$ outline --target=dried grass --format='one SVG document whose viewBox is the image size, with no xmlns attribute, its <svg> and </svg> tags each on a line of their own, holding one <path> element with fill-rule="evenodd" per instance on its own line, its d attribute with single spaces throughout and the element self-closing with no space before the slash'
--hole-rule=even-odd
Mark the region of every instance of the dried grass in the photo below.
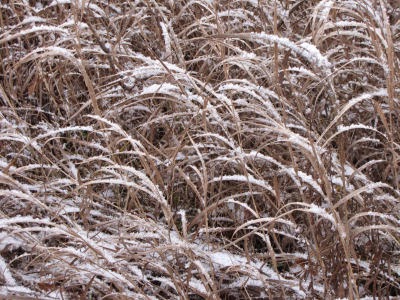
<svg viewBox="0 0 400 300">
<path fill-rule="evenodd" d="M 285 299 L 384 298 L 400 296 L 400 179 L 399 175 L 400 149 L 399 121 L 400 105 L 400 8 L 395 1 L 350 0 L 276 1 L 89 1 L 79 0 L 29 1 L 7 0 L 1 3 L 0 26 L 0 298 L 29 299 Z"/>
</svg>

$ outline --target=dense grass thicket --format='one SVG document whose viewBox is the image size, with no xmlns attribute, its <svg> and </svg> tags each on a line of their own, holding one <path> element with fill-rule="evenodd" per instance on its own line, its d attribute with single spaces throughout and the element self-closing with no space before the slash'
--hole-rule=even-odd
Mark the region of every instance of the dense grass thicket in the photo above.
<svg viewBox="0 0 400 300">
<path fill-rule="evenodd" d="M 357 299 L 384 299 L 400 296 L 400 7 L 398 0 L 235 0 L 127 0 L 1 0 L 0 8 L 0 298 L 79 299 Z"/>
</svg>

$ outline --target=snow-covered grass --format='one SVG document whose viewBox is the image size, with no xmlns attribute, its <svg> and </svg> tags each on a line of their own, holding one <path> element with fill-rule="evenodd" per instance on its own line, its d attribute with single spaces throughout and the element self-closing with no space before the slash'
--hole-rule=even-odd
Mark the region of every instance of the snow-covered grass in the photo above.
<svg viewBox="0 0 400 300">
<path fill-rule="evenodd" d="M 400 297 L 400 67 L 400 7 L 396 1 L 380 0 L 195 1 L 5 0 L 0 6 L 0 298 L 87 299 L 373 299 Z"/>
</svg>

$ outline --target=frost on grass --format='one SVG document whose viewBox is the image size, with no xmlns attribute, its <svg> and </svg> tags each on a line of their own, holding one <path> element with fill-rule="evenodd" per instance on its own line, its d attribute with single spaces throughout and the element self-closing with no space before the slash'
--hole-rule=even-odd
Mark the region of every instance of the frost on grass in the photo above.
<svg viewBox="0 0 400 300">
<path fill-rule="evenodd" d="M 54 0 L 50 1 L 2 1 L 0 43 L 1 68 L 0 85 L 0 298 L 76 299 L 80 298 L 179 299 L 383 299 L 400 297 L 400 231 L 400 185 L 399 90 L 400 8 L 395 1 L 318 0 L 314 1 L 114 1 Z"/>
</svg>

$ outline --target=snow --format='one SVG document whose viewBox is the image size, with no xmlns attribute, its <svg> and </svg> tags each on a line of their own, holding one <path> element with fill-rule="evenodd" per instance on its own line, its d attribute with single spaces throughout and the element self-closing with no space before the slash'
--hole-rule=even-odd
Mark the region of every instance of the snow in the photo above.
<svg viewBox="0 0 400 300">
<path fill-rule="evenodd" d="M 386 77 L 381 78 L 382 68 L 388 70 L 387 55 L 378 53 L 386 44 L 385 29 L 384 11 L 375 11 L 368 3 L 352 8 L 356 1 L 321 0 L 306 6 L 307 13 L 297 19 L 304 7 L 297 1 L 235 1 L 224 7 L 215 1 L 195 0 L 181 7 L 173 1 L 150 1 L 147 6 L 136 0 L 131 6 L 115 2 L 122 10 L 103 1 L 75 0 L 22 1 L 18 9 L 28 10 L 5 21 L 7 32 L 0 33 L 0 42 L 11 53 L 4 62 L 13 72 L 9 83 L 17 82 L 18 71 L 26 69 L 24 88 L 56 88 L 55 99 L 44 94 L 24 96 L 17 88 L 1 92 L 5 104 L 17 102 L 0 114 L 0 144 L 5 146 L 0 162 L 0 201 L 6 198 L 7 207 L 0 214 L 0 252 L 16 254 L 23 264 L 11 263 L 9 255 L 0 256 L 0 297 L 20 292 L 36 297 L 35 292 L 17 285 L 34 286 L 42 280 L 66 278 L 65 286 L 88 285 L 88 292 L 113 293 L 136 299 L 136 293 L 155 293 L 154 288 L 189 297 L 197 293 L 206 299 L 215 296 L 216 289 L 259 287 L 265 298 L 277 288 L 299 298 L 329 294 L 320 283 L 334 274 L 329 261 L 326 270 L 317 267 L 322 263 L 312 250 L 327 241 L 314 241 L 303 222 L 303 215 L 321 221 L 322 236 L 331 229 L 332 239 L 357 236 L 356 246 L 364 246 L 362 231 L 374 230 L 385 243 L 400 225 L 396 212 L 400 194 L 389 177 L 384 178 L 391 184 L 373 183 L 370 165 L 391 171 L 384 157 L 367 157 L 369 162 L 354 167 L 338 158 L 337 149 L 324 147 L 325 135 L 351 131 L 355 148 L 379 148 L 387 142 L 386 130 L 369 100 L 377 96 L 384 115 L 390 116 Z M 76 62 L 87 65 L 104 116 L 79 116 L 92 108 Z M 261 236 L 269 248 L 264 254 L 242 248 L 241 241 L 250 235 Z M 171 140 L 152 145 L 152 132 L 157 125 L 171 123 Z M 335 210 L 345 203 L 360 201 L 349 210 L 349 232 L 344 226 Z M 352 267 L 358 275 L 369 274 L 369 261 L 357 261 L 357 253 L 350 253 Z M 56 70 L 47 85 L 33 86 L 47 70 Z M 188 233 L 188 223 L 204 215 L 211 220 L 206 224 L 194 223 L 194 229 Z M 303 111 L 326 115 L 326 120 L 308 120 Z M 275 78 L 274 66 L 285 76 L 281 91 Z M 68 147 L 60 137 L 65 134 L 76 140 L 76 147 Z M 275 258 L 288 264 L 289 270 L 274 270 Z M 47 117 L 31 129 L 29 123 L 32 115 Z M 96 41 L 97 37 L 114 53 L 110 59 Z M 387 275 L 390 284 L 400 272 L 400 267 L 394 260 L 393 275 Z M 74 12 L 85 12 L 85 24 L 73 19 Z M 373 119 L 360 117 L 357 105 L 369 112 Z M 273 21 L 283 22 L 275 36 L 271 34 Z M 67 82 L 78 82 L 77 90 L 64 88 Z M 364 10 L 368 15 L 369 23 L 356 17 Z M 55 298 L 63 297 L 61 290 L 45 294 Z M 1 4 L 7 15 L 12 16 L 12 6 Z M 318 173 L 325 173 L 329 186 L 325 187 Z M 57 19 L 57 7 L 65 11 L 65 18 Z M 272 246 L 268 234 L 277 236 L 277 245 Z M 174 57 L 174 50 L 185 53 L 185 59 Z M 135 201 L 130 212 L 125 209 L 126 201 Z M 82 207 L 87 208 L 87 222 L 82 221 Z M 331 187 L 334 193 L 330 202 L 325 195 Z M 51 19 L 36 17 L 33 6 L 43 10 L 38 15 Z M 97 35 L 88 30 L 88 24 L 95 24 Z M 76 107 L 76 118 L 66 120 Z M 66 113 L 53 110 L 59 103 Z M 371 44 L 371 34 L 377 35 L 376 44 Z M 345 50 L 347 38 L 353 45 Z M 40 106 L 38 115 L 33 110 L 36 104 Z M 399 145 L 393 142 L 394 151 L 399 151 Z M 353 94 L 359 90 L 368 92 L 360 95 Z M 287 247 L 286 238 L 295 245 Z M 59 143 L 64 149 L 54 149 Z M 309 272 L 313 264 L 316 273 Z"/>
<path fill-rule="evenodd" d="M 224 268 L 239 265 L 245 265 L 247 262 L 246 258 L 245 258 L 241 256 L 235 255 L 228 252 L 218 251 L 220 252 L 214 252 L 209 254 L 209 258 L 210 258 L 213 265 L 219 265 L 220 268 Z"/>
<path fill-rule="evenodd" d="M 16 249 L 22 246 L 23 246 L 23 241 L 20 239 L 5 232 L 0 232 L 0 252 L 5 251 L 3 250 L 7 248 L 10 250 Z"/>
<path fill-rule="evenodd" d="M 398 203 L 400 202 L 399 199 L 396 198 L 391 195 L 387 194 L 382 194 L 384 195 L 379 195 L 376 197 L 375 198 L 376 201 L 381 201 L 385 202 L 387 201 L 393 203 Z"/>
<path fill-rule="evenodd" d="M 348 191 L 350 192 L 354 190 L 355 189 L 353 185 L 347 182 L 344 185 L 342 178 L 338 176 L 334 176 L 330 178 L 332 184 L 342 187 L 345 187 L 346 191 Z"/>
<path fill-rule="evenodd" d="M 164 39 L 165 48 L 165 52 L 164 56 L 169 62 L 173 62 L 172 61 L 171 53 L 172 55 L 171 46 L 171 41 L 168 30 L 168 25 L 162 22 L 160 22 L 160 26 L 162 30 L 162 34 Z"/>
<path fill-rule="evenodd" d="M 286 169 L 288 173 L 290 173 L 294 175 L 296 175 L 304 182 L 308 184 L 324 198 L 326 197 L 319 184 L 314 180 L 312 176 L 303 172 L 299 170 L 297 172 L 291 167 Z"/>
<path fill-rule="evenodd" d="M 269 99 L 270 96 L 277 98 L 275 94 L 271 91 L 262 87 L 257 87 L 252 84 L 248 82 L 243 80 L 240 84 L 229 83 L 225 83 L 220 86 L 218 90 L 221 91 L 226 91 L 231 90 L 237 92 L 241 92 L 246 93 L 258 100 L 266 107 L 266 111 L 272 114 L 275 119 L 280 121 L 281 117 Z M 255 91 L 260 92 L 264 95 L 259 95 Z"/>
<path fill-rule="evenodd" d="M 254 178 L 252 175 L 245 176 L 243 175 L 224 175 L 224 176 L 213 178 L 210 182 L 231 181 L 236 181 L 240 182 L 249 183 L 262 187 L 270 192 L 275 196 L 275 192 L 274 190 L 266 181 L 259 179 Z"/>
<path fill-rule="evenodd" d="M 14 286 L 7 285 L 3 286 L 0 286 L 0 295 L 3 295 L 7 297 L 2 299 L 10 299 L 9 296 L 15 294 L 13 295 L 20 294 L 25 294 L 30 296 L 35 295 L 35 292 L 32 290 L 28 288 L 21 286 L 16 285 Z M 42 297 L 40 294 L 40 299 L 46 300 L 51 298 L 46 297 Z"/>
<path fill-rule="evenodd" d="M 64 34 L 68 34 L 68 31 L 57 26 L 41 25 L 39 26 L 34 26 L 28 29 L 22 30 L 17 33 L 13 34 L 9 34 L 9 32 L 3 33 L 5 34 L 0 35 L 0 44 L 2 44 L 13 40 L 14 39 L 33 33 L 38 34 L 36 33 L 43 32 L 51 32 L 55 33 L 56 32 Z"/>
<path fill-rule="evenodd" d="M 228 199 L 226 202 L 228 203 L 228 207 L 233 211 L 235 211 L 234 203 L 240 206 L 250 212 L 251 212 L 254 217 L 259 217 L 257 213 L 251 208 L 249 207 L 247 203 L 242 203 L 244 202 L 237 201 L 233 199 Z M 243 216 L 240 216 L 242 217 L 238 219 L 243 219 Z"/>
<path fill-rule="evenodd" d="M 46 23 L 47 21 L 46 19 L 36 16 L 29 16 L 25 17 L 23 21 L 20 23 L 21 25 L 31 23 L 37 22 L 41 22 Z"/>
<path fill-rule="evenodd" d="M 207 294 L 207 291 L 202 282 L 202 281 L 199 280 L 193 277 L 192 277 L 189 283 L 190 287 L 196 291 L 203 294 Z"/>
<path fill-rule="evenodd" d="M 60 27 L 68 27 L 77 26 L 80 30 L 84 30 L 89 29 L 89 27 L 86 23 L 78 21 L 78 22 L 72 19 L 68 19 L 67 21 L 60 25 Z"/>
<path fill-rule="evenodd" d="M 92 10 L 92 12 L 96 18 L 97 17 L 106 16 L 105 12 L 97 5 L 92 3 L 92 2 L 84 0 L 53 0 L 49 5 L 49 7 L 54 6 L 65 4 L 77 5 L 80 8 L 88 8 Z M 82 7 L 84 3 L 86 7 Z"/>
<path fill-rule="evenodd" d="M 297 72 L 310 77 L 314 79 L 316 79 L 318 78 L 317 75 L 310 70 L 301 66 L 302 67 L 292 67 L 288 68 L 288 71 Z"/>
<path fill-rule="evenodd" d="M 5 284 L 10 286 L 14 286 L 17 284 L 8 267 L 1 255 L 0 257 L 0 276 L 2 276 L 4 278 Z"/>
<path fill-rule="evenodd" d="M 144 88 L 141 94 L 144 95 L 144 94 L 148 94 L 161 93 L 168 94 L 172 91 L 174 92 L 178 92 L 180 91 L 178 87 L 169 83 L 165 83 L 161 84 L 155 84 L 148 86 Z"/>
<path fill-rule="evenodd" d="M 316 205 L 312 203 L 311 205 L 310 203 L 310 208 L 307 210 L 311 213 L 319 215 L 325 219 L 329 220 L 330 222 L 336 226 L 337 223 L 332 215 L 333 214 L 327 213 L 325 209 Z"/>
<path fill-rule="evenodd" d="M 300 147 L 308 152 L 314 156 L 314 152 L 313 148 L 310 143 L 309 140 L 296 133 L 286 130 L 285 133 L 289 136 L 286 138 L 278 138 L 278 140 L 284 141 L 288 141 Z M 321 163 L 321 158 L 320 160 L 319 154 L 321 154 L 326 151 L 325 150 L 324 148 L 317 145 L 314 145 L 314 146 L 318 161 L 318 163 Z"/>
<path fill-rule="evenodd" d="M 240 57 L 244 59 L 253 60 L 251 59 L 256 59 L 258 58 L 257 55 L 251 52 L 241 51 L 240 53 Z"/>
<path fill-rule="evenodd" d="M 344 113 L 357 104 L 363 101 L 368 99 L 372 99 L 375 97 L 383 97 L 388 96 L 387 89 L 378 89 L 377 91 L 364 93 L 354 98 L 347 102 L 333 120 L 326 128 L 319 138 L 317 142 L 319 144 L 322 140 L 326 133 L 330 130 L 333 125 L 337 123 L 339 119 L 343 116 Z"/>
<path fill-rule="evenodd" d="M 91 126 L 72 126 L 70 127 L 66 127 L 54 130 L 49 130 L 45 133 L 41 134 L 36 137 L 37 141 L 39 139 L 47 138 L 45 137 L 53 136 L 67 132 L 74 131 L 86 131 L 91 132 L 95 131 L 93 127 Z"/>
<path fill-rule="evenodd" d="M 16 216 L 18 217 L 14 217 L 5 219 L 0 219 L 0 228 L 3 227 L 5 227 L 10 224 L 21 223 L 32 223 L 45 224 L 50 225 L 51 223 L 49 219 L 50 218 L 46 218 L 40 219 L 34 218 L 30 216 Z"/>
<path fill-rule="evenodd" d="M 364 129 L 373 131 L 378 133 L 386 137 L 386 136 L 379 131 L 375 128 L 362 124 L 352 124 L 348 126 L 345 126 L 340 124 L 337 128 L 337 133 L 341 133 L 347 131 L 357 129 Z"/>
<path fill-rule="evenodd" d="M 59 212 L 60 217 L 62 215 L 73 213 L 78 213 L 82 210 L 77 207 L 67 205 L 65 206 L 59 211 Z"/>
<path fill-rule="evenodd" d="M 114 264 L 116 261 L 112 254 L 99 245 L 103 243 L 99 242 L 101 243 L 95 241 L 94 239 L 87 236 L 87 232 L 82 230 L 79 231 L 73 232 L 67 232 L 71 235 L 79 239 L 83 242 L 91 249 L 97 254 L 103 258 L 110 264 Z"/>
<path fill-rule="evenodd" d="M 331 65 L 327 58 L 320 53 L 316 46 L 310 43 L 305 43 L 305 42 L 300 44 L 300 46 L 306 51 L 302 54 L 309 62 L 317 64 L 317 66 L 326 69 L 330 69 Z"/>
<path fill-rule="evenodd" d="M 268 280 L 279 280 L 281 285 L 289 286 L 294 292 L 300 296 L 304 297 L 305 293 L 301 290 L 297 281 L 286 280 L 279 276 L 273 269 L 269 268 L 266 264 L 256 260 L 253 263 L 252 261 L 248 262 L 246 258 L 242 256 L 235 255 L 227 252 L 221 251 L 216 252 L 212 252 L 209 256 L 215 266 L 218 265 L 222 268 L 228 268 L 234 266 L 242 267 L 242 268 L 255 276 L 263 278 L 267 281 Z M 257 280 L 255 281 L 249 281 L 257 286 L 266 286 L 261 283 Z"/>
<path fill-rule="evenodd" d="M 73 162 L 69 161 L 68 160 L 68 165 L 72 175 L 75 180 L 78 180 L 78 171 L 76 167 Z"/>
<path fill-rule="evenodd" d="M 0 142 L 1 140 L 8 141 L 15 141 L 20 142 L 26 145 L 30 145 L 36 150 L 39 152 L 40 152 L 40 147 L 36 141 L 24 135 L 18 133 L 14 134 L 11 133 L 7 135 L 0 136 Z"/>
<path fill-rule="evenodd" d="M 328 17 L 330 11 L 334 3 L 334 1 L 332 0 L 324 0 L 320 2 L 316 5 L 315 11 L 321 10 L 318 16 L 323 20 L 326 20 Z"/>
<path fill-rule="evenodd" d="M 181 217 L 181 219 L 183 235 L 185 238 L 187 235 L 187 224 L 186 211 L 183 209 L 182 209 L 178 211 L 178 213 Z"/>
<path fill-rule="evenodd" d="M 330 70 L 331 65 L 327 58 L 321 54 L 321 53 L 316 47 L 316 46 L 310 43 L 304 42 L 299 45 L 291 41 L 287 38 L 269 34 L 263 33 L 252 33 L 251 35 L 252 39 L 256 40 L 261 42 L 265 40 L 271 43 L 276 43 L 281 46 L 291 49 L 295 53 L 301 56 L 310 62 L 310 63 L 315 64 L 319 67 L 326 70 Z"/>
</svg>

